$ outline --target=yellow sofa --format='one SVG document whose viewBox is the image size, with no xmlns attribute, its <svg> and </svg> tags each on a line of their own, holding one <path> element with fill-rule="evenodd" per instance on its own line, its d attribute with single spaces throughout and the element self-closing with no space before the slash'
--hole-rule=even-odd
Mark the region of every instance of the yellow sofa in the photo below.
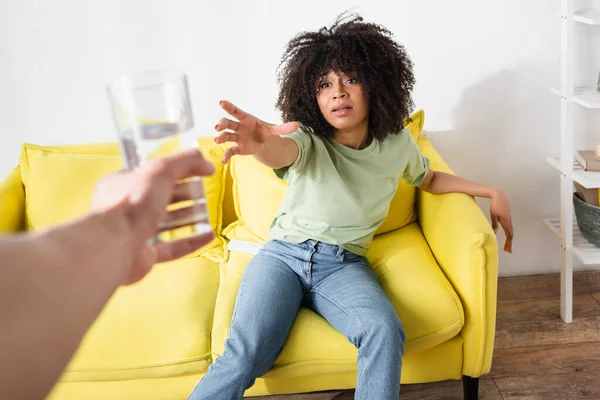
<svg viewBox="0 0 600 400">
<path fill-rule="evenodd" d="M 217 167 L 215 174 L 205 180 L 211 223 L 217 234 L 216 239 L 204 248 L 178 261 L 156 266 L 146 278 L 135 285 L 118 289 L 88 333 L 51 395 L 50 399 L 186 399 L 209 366 L 223 351 L 239 282 L 251 254 L 228 250 L 228 241 L 237 240 L 262 243 L 285 190 L 285 183 L 251 157 L 235 157 L 229 165 L 218 163 L 225 147 L 213 144 L 211 138 L 201 138 L 200 149 Z M 430 195 L 402 183 L 392 203 L 388 218 L 379 229 L 368 254 L 373 267 L 403 322 L 407 338 L 401 382 L 406 384 L 465 378 L 465 397 L 477 398 L 477 378 L 490 371 L 495 330 L 497 275 L 497 242 L 489 223 L 472 198 L 462 194 Z M 18 167 L 0 184 L 0 233 L 34 230 L 68 220 L 86 211 L 94 184 L 103 175 L 122 166 L 117 144 L 110 143 L 48 147 L 24 144 Z M 248 396 L 353 388 L 355 384 L 357 350 L 318 315 L 307 309 L 301 309 L 283 351 L 272 370 L 247 391 Z M 436 170 L 451 171 L 422 132 L 424 112 L 418 111 L 408 126 L 422 150 Z"/>
</svg>

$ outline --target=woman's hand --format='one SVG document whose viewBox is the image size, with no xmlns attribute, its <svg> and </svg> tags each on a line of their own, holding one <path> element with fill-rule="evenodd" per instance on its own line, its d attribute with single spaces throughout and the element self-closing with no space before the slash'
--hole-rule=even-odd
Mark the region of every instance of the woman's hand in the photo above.
<svg viewBox="0 0 600 400">
<path fill-rule="evenodd" d="M 490 213 L 493 231 L 497 232 L 499 223 L 501 225 L 506 235 L 506 239 L 504 247 L 504 251 L 512 253 L 512 242 L 514 234 L 508 198 L 504 192 L 496 189 L 492 192 L 491 200 Z"/>
<path fill-rule="evenodd" d="M 290 134 L 299 129 L 300 125 L 298 122 L 290 122 L 279 125 L 275 125 L 267 123 L 250 114 L 245 112 L 229 102 L 225 101 L 221 101 L 220 106 L 229 114 L 239 121 L 235 121 L 227 118 L 222 118 L 214 128 L 221 134 L 215 138 L 215 143 L 234 142 L 237 144 L 227 149 L 222 160 L 224 164 L 234 155 L 254 155 L 258 154 L 263 150 L 265 143 L 275 136 Z"/>
</svg>

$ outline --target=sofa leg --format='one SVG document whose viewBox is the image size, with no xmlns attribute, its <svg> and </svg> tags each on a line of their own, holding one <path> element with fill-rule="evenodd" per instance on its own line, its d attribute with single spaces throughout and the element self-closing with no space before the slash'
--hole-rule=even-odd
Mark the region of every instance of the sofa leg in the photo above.
<svg viewBox="0 0 600 400">
<path fill-rule="evenodd" d="M 468 376 L 463 376 L 463 382 L 464 400 L 478 400 L 479 378 L 475 378 Z"/>
</svg>

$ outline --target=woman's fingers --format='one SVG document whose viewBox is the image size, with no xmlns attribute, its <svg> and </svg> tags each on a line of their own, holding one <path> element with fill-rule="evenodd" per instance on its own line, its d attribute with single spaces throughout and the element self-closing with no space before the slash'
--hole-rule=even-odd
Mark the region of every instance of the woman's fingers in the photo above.
<svg viewBox="0 0 600 400">
<path fill-rule="evenodd" d="M 229 159 L 235 155 L 241 154 L 240 153 L 240 148 L 237 146 L 227 148 L 224 154 L 222 159 L 222 163 L 225 164 L 229 161 Z"/>
<path fill-rule="evenodd" d="M 215 126 L 215 130 L 219 132 L 220 131 L 229 130 L 236 131 L 238 130 L 240 126 L 239 122 L 226 118 L 221 118 L 217 124 Z"/>
<path fill-rule="evenodd" d="M 219 103 L 222 109 L 226 111 L 229 114 L 234 117 L 239 121 L 241 121 L 249 115 L 249 114 L 238 108 L 238 107 L 231 103 L 223 100 Z"/>
<path fill-rule="evenodd" d="M 219 144 L 227 142 L 236 142 L 238 141 L 238 137 L 237 133 L 233 132 L 226 131 L 222 131 L 215 139 L 215 143 Z"/>
</svg>

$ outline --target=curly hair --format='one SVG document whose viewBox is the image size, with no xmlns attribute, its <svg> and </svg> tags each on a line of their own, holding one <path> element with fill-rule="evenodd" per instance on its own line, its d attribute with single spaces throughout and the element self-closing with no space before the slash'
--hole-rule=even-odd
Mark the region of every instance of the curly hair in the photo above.
<svg viewBox="0 0 600 400">
<path fill-rule="evenodd" d="M 342 72 L 358 80 L 368 101 L 369 109 L 369 132 L 376 139 L 383 140 L 390 134 L 399 132 L 409 117 L 414 105 L 411 95 L 415 82 L 412 63 L 403 46 L 393 40 L 391 32 L 382 26 L 364 22 L 362 16 L 342 13 L 330 28 L 324 27 L 316 32 L 302 32 L 289 41 L 278 69 L 278 81 L 281 86 L 276 106 L 282 113 L 282 118 L 285 122 L 298 121 L 314 134 L 326 137 L 333 136 L 334 129 L 325 119 L 320 110 L 316 99 L 321 81 L 330 71 Z"/>
</svg>

